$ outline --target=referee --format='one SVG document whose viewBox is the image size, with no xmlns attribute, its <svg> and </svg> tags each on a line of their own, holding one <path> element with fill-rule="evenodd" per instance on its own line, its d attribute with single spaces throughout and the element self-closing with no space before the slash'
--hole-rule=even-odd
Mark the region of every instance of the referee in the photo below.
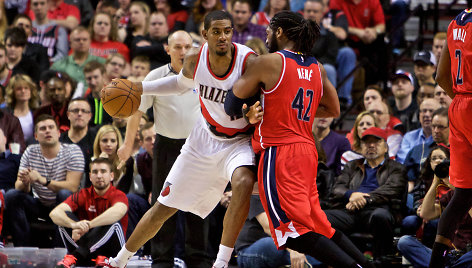
<svg viewBox="0 0 472 268">
<path fill-rule="evenodd" d="M 152 169 L 153 178 L 152 187 L 152 203 L 155 203 L 171 168 L 199 116 L 200 111 L 198 97 L 194 91 L 189 91 L 181 95 L 162 96 L 148 95 L 143 95 L 138 111 L 129 118 L 124 142 L 117 152 L 121 161 L 126 161 L 130 156 L 141 116 L 148 108 L 153 107 L 156 132 L 157 134 L 153 150 Z M 207 219 L 203 219 L 191 213 L 185 213 L 186 221 L 186 229 L 191 232 L 185 234 L 185 241 L 186 253 L 185 260 L 188 267 L 211 267 L 212 262 L 207 253 L 208 235 L 209 224 Z M 192 46 L 192 39 L 186 31 L 177 31 L 169 35 L 167 51 L 171 59 L 171 63 L 152 70 L 143 81 L 151 81 L 159 78 L 177 75 L 181 71 L 185 54 Z M 174 267 L 174 240 L 177 215 L 174 216 L 167 220 L 155 237 L 151 241 L 151 253 L 153 260 L 153 267 Z"/>
</svg>

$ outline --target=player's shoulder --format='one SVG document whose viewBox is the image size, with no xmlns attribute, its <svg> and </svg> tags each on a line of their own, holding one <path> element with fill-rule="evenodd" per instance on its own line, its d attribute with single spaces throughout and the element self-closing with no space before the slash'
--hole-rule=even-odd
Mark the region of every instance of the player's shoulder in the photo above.
<svg viewBox="0 0 472 268">
<path fill-rule="evenodd" d="M 472 9 L 465 9 L 456 16 L 453 20 L 453 22 L 455 21 L 457 25 L 461 26 L 465 26 L 468 23 L 472 22 Z"/>
</svg>

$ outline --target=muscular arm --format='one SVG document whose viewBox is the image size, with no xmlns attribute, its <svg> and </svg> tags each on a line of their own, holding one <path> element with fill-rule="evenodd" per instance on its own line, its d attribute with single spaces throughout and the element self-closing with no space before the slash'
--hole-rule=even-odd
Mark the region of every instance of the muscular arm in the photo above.
<svg viewBox="0 0 472 268">
<path fill-rule="evenodd" d="M 448 46 L 447 41 L 446 41 L 440 57 L 436 75 L 435 79 L 439 86 L 444 89 L 448 96 L 452 99 L 453 99 L 455 95 L 452 88 L 453 84 L 451 72 L 451 61 Z"/>
<path fill-rule="evenodd" d="M 48 186 L 47 187 L 51 190 L 55 192 L 57 192 L 62 189 L 64 189 L 68 190 L 72 192 L 76 192 L 78 189 L 83 172 L 75 171 L 67 171 L 66 178 L 66 180 L 62 181 L 58 181 L 52 180 Z M 44 184 L 46 182 L 46 178 L 44 178 L 44 180 L 39 181 Z"/>
<path fill-rule="evenodd" d="M 144 81 L 140 83 L 133 83 L 138 88 L 142 87 L 143 95 L 159 95 L 157 96 L 176 95 L 183 94 L 189 90 L 194 88 L 193 76 L 198 59 L 199 55 L 199 51 L 195 48 L 187 53 L 184 59 L 183 68 L 180 74 L 176 76 L 166 77 L 152 81 Z"/>
<path fill-rule="evenodd" d="M 340 110 L 339 101 L 335 87 L 331 83 L 328 79 L 326 72 L 323 66 L 319 63 L 323 84 L 323 95 L 320 102 L 316 113 L 316 117 L 320 117 L 324 118 L 328 117 L 332 117 L 337 118 L 340 114 Z"/>
<path fill-rule="evenodd" d="M 233 86 L 233 92 L 235 96 L 241 99 L 246 99 L 255 95 L 259 90 L 259 85 L 264 84 L 266 89 L 273 87 L 277 83 L 279 74 L 282 67 L 282 59 L 280 55 L 276 54 L 267 54 L 261 56 L 248 58 L 246 65 L 246 69 L 244 73 Z"/>
<path fill-rule="evenodd" d="M 116 203 L 111 207 L 106 210 L 101 214 L 92 220 L 90 222 L 90 228 L 92 228 L 100 226 L 109 225 L 119 221 L 123 216 L 127 213 L 128 207 L 127 205 L 121 202 L 117 202 L 119 203 Z"/>
</svg>

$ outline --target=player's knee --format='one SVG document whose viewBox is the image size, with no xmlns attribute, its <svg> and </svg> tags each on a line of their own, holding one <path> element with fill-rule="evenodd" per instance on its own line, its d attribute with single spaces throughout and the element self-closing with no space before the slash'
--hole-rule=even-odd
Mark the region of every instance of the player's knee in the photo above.
<svg viewBox="0 0 472 268">
<path fill-rule="evenodd" d="M 150 217 L 152 222 L 157 223 L 161 222 L 163 223 L 174 214 L 177 210 L 174 208 L 166 206 L 156 201 L 156 202 L 152 207 L 150 211 Z"/>
</svg>

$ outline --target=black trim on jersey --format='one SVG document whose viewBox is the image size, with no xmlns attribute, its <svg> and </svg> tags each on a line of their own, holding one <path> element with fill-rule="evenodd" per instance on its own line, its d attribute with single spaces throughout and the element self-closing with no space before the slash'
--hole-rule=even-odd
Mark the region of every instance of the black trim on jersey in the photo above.
<svg viewBox="0 0 472 268">
<path fill-rule="evenodd" d="M 227 70 L 224 74 L 220 76 L 221 75 L 217 75 L 213 73 L 216 77 L 220 78 L 224 78 L 226 76 L 232 71 L 233 67 L 233 63 L 236 55 L 235 56 L 236 49 L 234 44 L 233 48 L 231 61 Z"/>
</svg>

